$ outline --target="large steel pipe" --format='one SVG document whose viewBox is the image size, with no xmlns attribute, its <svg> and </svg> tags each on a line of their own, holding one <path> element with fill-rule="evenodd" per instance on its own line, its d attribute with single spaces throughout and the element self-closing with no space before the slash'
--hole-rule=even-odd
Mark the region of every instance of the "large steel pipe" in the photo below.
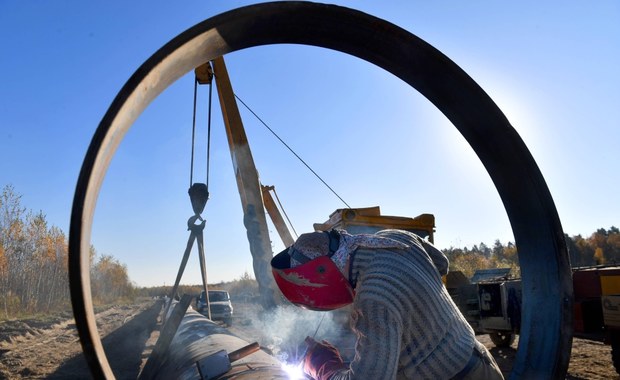
<svg viewBox="0 0 620 380">
<path fill-rule="evenodd" d="M 472 147 L 487 170 L 501 197 L 511 224 L 518 249 L 523 278 L 523 305 L 522 326 L 518 352 L 511 378 L 565 378 L 572 339 L 572 290 L 570 266 L 562 227 L 550 193 L 541 173 L 523 141 L 493 101 L 470 77 L 445 55 L 407 31 L 385 21 L 354 10 L 336 6 L 303 2 L 274 2 L 243 7 L 208 19 L 180 34 L 158 51 L 141 66 L 120 91 L 100 123 L 90 145 L 80 172 L 73 204 L 69 238 L 71 294 L 75 317 L 85 355 L 96 378 L 113 377 L 97 332 L 90 294 L 89 263 L 90 233 L 97 197 L 106 171 L 114 153 L 126 132 L 151 101 L 176 80 L 196 67 L 219 56 L 242 49 L 262 45 L 285 43 L 312 45 L 341 51 L 363 59 L 385 69 L 415 88 L 438 108 L 455 125 Z"/>
<path fill-rule="evenodd" d="M 218 325 L 197 312 L 190 308 L 186 313 L 170 345 L 161 358 L 160 363 L 156 363 L 157 372 L 153 379 L 161 379 L 198 380 L 202 379 L 199 369 L 200 362 L 205 362 L 205 366 L 213 368 L 223 361 L 230 361 L 230 369 L 224 374 L 216 378 L 221 379 L 288 379 L 287 374 L 282 369 L 281 364 L 278 360 L 261 350 L 245 355 L 243 351 L 237 352 L 241 348 L 248 347 L 251 343 L 239 338 L 226 329 Z M 218 355 L 223 349 L 227 355 Z M 171 307 L 170 312 L 175 309 Z"/>
</svg>

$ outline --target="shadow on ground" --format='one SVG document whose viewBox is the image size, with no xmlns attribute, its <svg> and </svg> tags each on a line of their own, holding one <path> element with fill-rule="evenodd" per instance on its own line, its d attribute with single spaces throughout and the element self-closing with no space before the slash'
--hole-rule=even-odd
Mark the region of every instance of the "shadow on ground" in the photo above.
<svg viewBox="0 0 620 380">
<path fill-rule="evenodd" d="M 135 380 L 138 376 L 142 359 L 142 355 L 147 341 L 151 333 L 156 327 L 158 315 L 161 309 L 161 304 L 158 302 L 141 313 L 104 338 L 102 342 L 108 361 L 117 379 Z M 83 353 L 68 360 L 46 379 L 61 380 L 85 379 L 92 377 Z"/>
</svg>

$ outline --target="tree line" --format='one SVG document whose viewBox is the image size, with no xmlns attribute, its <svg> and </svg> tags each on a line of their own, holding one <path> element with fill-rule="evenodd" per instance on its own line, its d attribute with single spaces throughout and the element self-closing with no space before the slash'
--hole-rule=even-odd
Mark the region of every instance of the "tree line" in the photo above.
<svg viewBox="0 0 620 380">
<path fill-rule="evenodd" d="M 514 243 L 510 242 L 504 245 L 500 240 L 496 240 L 491 247 L 483 242 L 470 248 L 466 247 L 460 248 L 451 247 L 442 251 L 448 258 L 450 262 L 450 271 L 461 271 L 466 277 L 471 278 L 477 269 L 504 268 L 511 268 L 510 275 L 515 278 L 519 278 L 521 273 L 519 264 L 518 251 Z M 565 233 L 565 238 L 572 268 L 602 265 L 620 265 L 620 230 L 613 226 L 608 229 L 600 228 L 585 238 L 581 235 L 570 236 Z M 232 298 L 242 297 L 246 295 L 258 294 L 258 287 L 255 279 L 246 271 L 241 277 L 230 282 L 208 285 L 214 289 L 221 289 L 228 290 Z M 171 286 L 166 287 L 140 288 L 140 295 L 156 296 L 170 295 Z M 200 285 L 185 286 L 181 285 L 178 294 L 199 294 L 202 289 Z"/>
<path fill-rule="evenodd" d="M 0 319 L 7 319 L 27 314 L 37 314 L 70 308 L 70 298 L 68 276 L 68 243 L 66 235 L 60 228 L 50 225 L 42 211 L 34 212 L 23 207 L 21 203 L 21 195 L 17 193 L 12 185 L 5 185 L 0 196 Z M 98 257 L 95 248 L 91 246 L 91 281 L 93 301 L 97 304 L 113 302 L 119 299 L 133 297 L 134 288 L 127 274 L 127 268 L 112 256 L 102 255 Z"/>
<path fill-rule="evenodd" d="M 5 185 L 0 196 L 0 319 L 7 319 L 25 314 L 43 313 L 70 308 L 70 299 L 68 277 L 68 244 L 66 234 L 56 226 L 50 226 L 43 211 L 34 212 L 22 206 L 21 197 L 11 185 Z M 138 295 L 160 296 L 169 293 L 170 287 L 148 288 L 137 289 L 130 280 L 126 266 L 110 255 L 98 255 L 95 248 L 90 246 L 92 298 L 96 305 L 110 303 L 123 299 L 131 300 Z M 481 243 L 472 247 L 457 248 L 453 247 L 442 250 L 450 260 L 450 271 L 462 271 L 467 277 L 471 277 L 476 269 L 508 267 L 512 268 L 512 276 L 520 277 L 517 247 L 511 241 L 505 245 L 497 239 L 492 246 Z M 620 230 L 613 226 L 608 229 L 600 228 L 586 238 L 581 235 L 565 236 L 572 267 L 578 267 L 611 264 L 620 264 Z M 252 293 L 256 285 L 254 279 L 246 272 L 241 278 L 226 284 L 217 284 L 216 288 L 229 290 L 231 295 Z M 188 289 L 180 289 L 181 294 L 186 292 L 199 294 L 200 286 L 188 286 Z"/>
<path fill-rule="evenodd" d="M 233 300 L 242 298 L 247 299 L 253 296 L 258 296 L 258 284 L 252 275 L 245 271 L 240 277 L 231 281 L 224 281 L 212 284 L 208 284 L 208 290 L 223 290 L 228 291 Z M 153 297 L 158 297 L 171 296 L 173 286 L 162 286 L 145 287 L 137 289 L 140 296 Z M 199 284 L 191 285 L 186 285 L 180 284 L 177 290 L 177 296 L 185 294 L 190 294 L 197 297 L 203 290 L 203 286 Z"/>
<path fill-rule="evenodd" d="M 481 243 L 470 248 L 457 248 L 451 247 L 442 251 L 450 259 L 450 271 L 460 271 L 470 279 L 476 269 L 497 268 L 512 268 L 511 274 L 515 277 L 520 277 L 520 271 L 517 248 L 514 243 L 509 242 L 505 245 L 497 239 L 491 247 Z M 569 236 L 565 233 L 565 238 L 572 268 L 602 265 L 620 265 L 620 231 L 617 227 L 613 226 L 607 229 L 601 227 L 587 237 L 580 235 Z"/>
</svg>

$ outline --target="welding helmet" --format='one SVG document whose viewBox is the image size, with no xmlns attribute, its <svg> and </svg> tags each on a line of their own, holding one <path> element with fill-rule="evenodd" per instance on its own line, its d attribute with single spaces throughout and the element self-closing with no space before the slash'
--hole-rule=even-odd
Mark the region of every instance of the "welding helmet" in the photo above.
<svg viewBox="0 0 620 380">
<path fill-rule="evenodd" d="M 331 258 L 339 246 L 340 235 L 337 231 L 333 230 L 325 233 L 329 239 L 329 250 L 327 254 L 311 259 L 292 246 L 275 255 L 271 262 L 273 276 L 283 295 L 291 302 L 296 305 L 307 309 L 323 311 L 332 310 L 348 305 L 353 301 L 354 291 L 348 280 L 344 276 Z M 302 264 L 291 268 L 291 258 Z"/>
</svg>

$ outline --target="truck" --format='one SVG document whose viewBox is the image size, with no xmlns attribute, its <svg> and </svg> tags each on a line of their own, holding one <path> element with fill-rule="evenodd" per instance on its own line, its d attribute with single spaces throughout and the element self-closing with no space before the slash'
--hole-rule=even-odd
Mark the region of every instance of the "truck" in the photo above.
<svg viewBox="0 0 620 380">
<path fill-rule="evenodd" d="M 431 243 L 434 243 L 435 221 L 434 215 L 425 213 L 412 218 L 411 217 L 393 216 L 382 215 L 379 206 L 362 208 L 348 208 L 336 209 L 325 223 L 315 223 L 313 226 L 315 231 L 327 231 L 335 228 L 345 230 L 351 234 L 372 233 L 385 229 L 398 229 L 412 232 L 423 238 L 428 238 Z"/>
<path fill-rule="evenodd" d="M 472 278 L 468 279 L 460 272 L 450 272 L 444 282 L 452 298 L 473 329 L 478 334 L 489 334 L 492 341 L 497 347 L 508 347 L 513 343 L 521 328 L 521 304 L 522 296 L 520 279 L 510 277 L 510 268 L 478 269 Z M 615 264 L 573 268 L 572 272 L 574 296 L 573 319 L 574 336 L 585 339 L 599 341 L 611 346 L 612 362 L 617 373 L 620 374 L 620 267 Z"/>
<path fill-rule="evenodd" d="M 492 269 L 477 269 L 471 279 L 467 279 L 460 271 L 449 272 L 444 281 L 450 295 L 476 334 L 488 334 L 493 343 L 498 347 L 508 347 L 514 342 L 516 334 L 520 332 L 521 322 L 521 281 L 510 277 L 511 268 L 496 268 Z"/>
<path fill-rule="evenodd" d="M 612 362 L 617 373 L 620 374 L 620 266 L 613 264 L 577 268 L 573 268 L 574 306 L 574 336 L 601 341 L 611 346 Z"/>
</svg>

